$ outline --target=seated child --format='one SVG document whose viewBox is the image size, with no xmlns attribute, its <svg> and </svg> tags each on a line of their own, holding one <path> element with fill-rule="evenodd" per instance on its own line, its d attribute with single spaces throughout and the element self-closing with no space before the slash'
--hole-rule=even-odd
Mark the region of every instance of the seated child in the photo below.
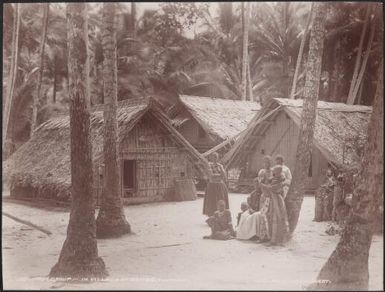
<svg viewBox="0 0 385 292">
<path fill-rule="evenodd" d="M 232 223 L 231 214 L 230 210 L 225 209 L 225 203 L 223 200 L 219 200 L 217 204 L 217 211 L 215 211 L 214 215 L 210 217 L 206 220 L 211 229 L 211 235 L 202 237 L 205 239 L 209 239 L 226 240 L 234 238 L 235 234 Z"/>
<path fill-rule="evenodd" d="M 238 223 L 236 231 L 236 235 L 237 239 L 244 240 L 255 240 L 264 241 L 268 240 L 268 228 L 266 214 L 269 202 L 268 197 L 262 206 L 260 211 L 255 211 L 249 207 L 246 202 L 241 203 L 241 208 L 242 212 L 239 213 L 238 218 Z"/>
<path fill-rule="evenodd" d="M 249 204 L 246 202 L 242 202 L 241 205 L 241 212 L 238 213 L 237 220 L 237 225 L 238 227 L 240 222 L 241 216 L 244 212 L 249 211 Z"/>
</svg>

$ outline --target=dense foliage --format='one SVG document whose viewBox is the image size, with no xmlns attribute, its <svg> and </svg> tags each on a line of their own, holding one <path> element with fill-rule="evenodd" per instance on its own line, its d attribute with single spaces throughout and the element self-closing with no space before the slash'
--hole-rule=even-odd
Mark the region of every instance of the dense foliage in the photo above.
<svg viewBox="0 0 385 292">
<path fill-rule="evenodd" d="M 167 106 L 173 103 L 178 94 L 185 94 L 234 99 L 241 99 L 242 17 L 239 3 L 186 3 L 164 2 L 155 10 L 146 9 L 139 14 L 135 12 L 141 3 L 120 3 L 118 13 L 117 47 L 118 51 L 118 100 L 154 95 Z M 310 3 L 300 2 L 257 2 L 251 4 L 249 31 L 249 59 L 250 77 L 254 100 L 262 100 L 272 97 L 289 97 L 300 44 L 310 10 Z M 320 94 L 320 100 L 346 102 L 350 87 L 366 12 L 369 3 L 357 2 L 330 3 L 326 26 L 327 33 L 325 43 Z M 39 50 L 43 25 L 43 4 L 25 3 L 20 5 L 21 15 L 18 68 L 10 121 L 14 143 L 19 144 L 29 138 L 33 95 L 36 94 L 39 66 Z M 50 2 L 44 58 L 44 69 L 37 118 L 39 124 L 51 116 L 68 112 L 67 75 L 67 37 L 65 13 L 65 4 Z M 102 60 L 102 3 L 88 4 L 91 104 L 103 103 Z M 375 91 L 376 74 L 380 59 L 379 40 L 377 34 L 372 43 L 355 103 L 371 105 Z M 4 4 L 4 46 L 3 85 L 7 87 L 7 81 L 10 61 L 14 4 Z M 302 98 L 309 36 L 307 38 L 297 84 L 296 98 Z M 369 41 L 369 30 L 377 25 L 374 8 L 368 20 L 368 30 L 364 36 L 363 55 Z"/>
</svg>

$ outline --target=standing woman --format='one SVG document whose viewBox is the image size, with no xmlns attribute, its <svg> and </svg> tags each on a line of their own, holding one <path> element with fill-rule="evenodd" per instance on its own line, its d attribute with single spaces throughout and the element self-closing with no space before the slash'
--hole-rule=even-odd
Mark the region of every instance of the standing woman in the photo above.
<svg viewBox="0 0 385 292">
<path fill-rule="evenodd" d="M 286 208 L 284 200 L 284 189 L 286 177 L 282 172 L 282 165 L 277 165 L 272 168 L 273 176 L 271 180 L 270 184 L 260 183 L 260 186 L 264 192 L 270 196 L 269 210 L 267 218 L 268 223 L 269 227 L 270 243 L 272 245 L 282 245 L 288 240 L 289 227 Z"/>
<path fill-rule="evenodd" d="M 211 156 L 211 162 L 209 162 L 210 175 L 204 199 L 203 214 L 208 216 L 212 216 L 215 212 L 217 208 L 217 202 L 220 200 L 224 200 L 226 209 L 229 209 L 229 205 L 227 185 L 227 177 L 226 173 L 222 164 L 218 163 L 219 156 L 215 151 Z"/>
</svg>

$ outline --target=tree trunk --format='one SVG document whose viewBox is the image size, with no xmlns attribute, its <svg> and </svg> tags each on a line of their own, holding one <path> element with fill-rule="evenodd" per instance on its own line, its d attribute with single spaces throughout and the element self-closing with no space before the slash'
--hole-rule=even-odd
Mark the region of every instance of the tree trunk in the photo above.
<svg viewBox="0 0 385 292">
<path fill-rule="evenodd" d="M 351 84 L 348 95 L 347 104 L 353 104 L 353 93 L 357 79 L 357 77 L 359 70 L 361 62 L 363 45 L 366 31 L 368 26 L 369 18 L 371 10 L 371 6 L 369 2 L 367 7 L 366 12 L 364 25 L 361 34 L 356 60 L 353 74 Z"/>
<path fill-rule="evenodd" d="M 383 60 L 379 70 L 379 75 L 373 109 L 368 128 L 368 134 L 367 141 L 361 164 L 361 168 L 355 184 L 355 188 L 353 192 L 353 206 L 338 244 L 328 260 L 322 268 L 318 276 L 319 283 L 315 284 L 312 288 L 332 290 L 368 290 L 369 277 L 368 264 L 369 251 L 372 239 L 373 229 L 373 223 L 378 213 L 378 207 L 381 206 L 381 199 L 383 195 L 383 126 Z"/>
<path fill-rule="evenodd" d="M 251 101 L 254 101 L 253 93 L 252 89 L 252 85 L 251 76 L 250 65 L 248 61 L 247 66 L 247 99 Z"/>
<path fill-rule="evenodd" d="M 373 41 L 374 37 L 375 29 L 376 26 L 374 22 L 372 24 L 369 38 L 366 51 L 365 52 L 364 57 L 360 70 L 359 75 L 358 75 L 354 90 L 353 91 L 351 99 L 352 104 L 354 104 L 355 103 L 359 87 L 360 87 L 365 71 L 367 62 L 369 57 Z"/>
<path fill-rule="evenodd" d="M 13 25 L 12 39 L 11 56 L 11 62 L 6 95 L 4 109 L 3 130 L 3 138 L 2 143 L 3 151 L 7 152 L 6 149 L 6 143 L 13 143 L 7 140 L 10 116 L 16 81 L 18 64 L 18 48 L 19 38 L 20 16 L 20 12 L 19 3 L 14 3 L 15 7 L 14 12 L 15 10 Z"/>
<path fill-rule="evenodd" d="M 71 153 L 72 204 L 66 239 L 58 261 L 51 270 L 49 277 L 66 277 L 74 279 L 93 278 L 103 278 L 107 276 L 104 261 L 98 255 L 96 236 L 95 211 L 95 202 L 93 191 L 92 151 L 90 125 L 90 114 L 86 99 L 88 75 L 86 61 L 88 54 L 88 33 L 86 7 L 86 3 L 67 3 L 68 60 L 69 92 L 70 101 Z"/>
<path fill-rule="evenodd" d="M 125 218 L 122 201 L 121 193 L 118 148 L 117 97 L 117 64 L 116 41 L 116 27 L 114 23 L 115 17 L 115 3 L 103 3 L 103 43 L 104 65 L 103 73 L 104 85 L 105 108 L 104 113 L 104 161 L 105 167 L 104 180 L 104 192 L 101 205 L 96 222 L 97 226 L 96 234 L 98 238 L 106 238 L 117 237 L 131 232 L 130 226 Z"/>
<path fill-rule="evenodd" d="M 136 6 L 135 2 L 131 2 L 131 16 L 129 21 L 129 25 L 128 29 L 129 37 L 133 39 L 134 40 L 136 39 Z M 136 45 L 134 41 L 131 41 L 128 45 L 128 53 L 131 54 L 135 51 L 135 47 Z"/>
<path fill-rule="evenodd" d="M 102 104 L 103 104 L 102 97 L 103 84 L 102 79 L 103 78 L 100 73 L 102 65 L 103 64 L 98 64 L 96 58 L 96 52 L 95 54 L 96 48 L 95 43 L 94 41 L 94 46 L 92 50 L 90 50 L 90 64 L 92 69 L 90 73 L 90 79 L 91 87 L 90 85 L 91 95 L 90 97 L 91 101 L 91 105 Z"/>
<path fill-rule="evenodd" d="M 320 83 L 323 50 L 324 42 L 326 13 L 327 7 L 327 3 L 323 2 L 315 2 L 313 8 L 314 16 L 312 29 L 310 39 L 307 67 L 307 72 L 304 90 L 304 96 L 298 145 L 296 155 L 296 161 L 293 176 L 293 180 L 286 199 L 290 231 L 293 232 L 296 227 L 303 199 L 305 187 L 305 183 L 310 165 L 312 152 L 314 131 L 315 122 Z"/>
<path fill-rule="evenodd" d="M 357 101 L 357 105 L 360 105 L 362 102 L 362 96 L 364 85 L 364 80 L 362 80 L 360 84 L 360 87 L 358 92 Z"/>
<path fill-rule="evenodd" d="M 55 105 L 56 101 L 56 98 L 57 84 L 56 85 L 57 81 L 57 76 L 56 65 L 57 67 L 56 60 L 56 56 L 54 56 L 54 70 L 53 74 L 54 72 L 53 87 L 53 100 L 52 100 Z"/>
<path fill-rule="evenodd" d="M 136 37 L 136 4 L 135 2 L 131 2 L 131 30 L 132 38 L 135 39 Z"/>
<path fill-rule="evenodd" d="M 248 53 L 248 41 L 249 19 L 250 2 L 248 2 L 246 7 L 245 9 L 245 4 L 246 3 L 242 2 L 242 12 L 243 28 L 243 32 L 242 53 L 242 71 L 241 84 L 242 90 L 241 88 L 242 95 L 241 99 L 246 101 L 247 95 L 247 75 Z"/>
<path fill-rule="evenodd" d="M 289 49 L 287 45 L 288 43 L 287 37 L 288 23 L 288 11 L 290 6 L 290 2 L 279 2 L 280 20 L 280 34 L 283 44 L 283 49 L 281 57 L 282 57 L 282 73 L 281 96 L 286 99 L 289 95 L 290 81 L 290 70 L 291 60 L 288 51 Z"/>
<path fill-rule="evenodd" d="M 330 96 L 329 100 L 333 102 L 337 102 L 339 97 L 339 92 L 340 78 L 341 68 L 340 63 L 341 63 L 340 59 L 342 55 L 341 54 L 341 47 L 340 40 L 336 40 L 334 47 L 333 63 L 333 67 L 331 77 L 331 82 L 330 91 L 331 91 L 329 95 Z"/>
<path fill-rule="evenodd" d="M 312 17 L 313 5 L 312 3 L 308 17 L 307 22 L 303 36 L 301 42 L 297 60 L 295 72 L 293 79 L 293 83 L 290 96 L 291 99 L 294 99 L 296 91 L 297 81 L 301 65 L 302 59 L 303 54 L 307 36 Z"/>
<path fill-rule="evenodd" d="M 42 36 L 40 46 L 40 64 L 38 81 L 37 86 L 37 90 L 35 95 L 33 95 L 33 100 L 32 119 L 31 123 L 30 136 L 31 136 L 37 125 L 37 117 L 38 107 L 41 97 L 41 92 L 42 82 L 44 70 L 44 54 L 45 46 L 47 31 L 48 21 L 49 7 L 49 3 L 45 3 L 42 24 Z"/>
</svg>

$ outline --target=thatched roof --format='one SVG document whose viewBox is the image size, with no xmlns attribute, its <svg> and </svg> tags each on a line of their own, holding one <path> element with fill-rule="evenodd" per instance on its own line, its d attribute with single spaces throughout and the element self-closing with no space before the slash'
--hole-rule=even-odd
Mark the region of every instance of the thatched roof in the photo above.
<svg viewBox="0 0 385 292">
<path fill-rule="evenodd" d="M 31 186 L 39 188 L 47 188 L 58 193 L 63 192 L 68 192 L 71 184 L 70 163 L 70 121 L 69 116 L 62 116 L 48 120 L 36 129 L 31 139 L 18 149 L 6 162 L 6 176 L 11 184 L 15 183 L 19 185 Z M 201 165 L 207 165 L 207 161 L 187 142 L 182 135 L 173 128 L 168 118 L 152 100 L 147 99 L 120 102 L 117 115 L 119 130 L 119 142 L 123 139 L 136 124 L 140 120 L 143 115 L 149 112 L 158 119 L 167 131 L 171 132 L 172 136 L 176 142 L 187 150 L 191 159 Z M 103 158 L 103 106 L 99 106 L 92 110 L 91 119 L 91 133 L 93 162 Z"/>
<path fill-rule="evenodd" d="M 196 120 L 209 135 L 219 142 L 228 139 L 233 138 L 246 129 L 249 123 L 261 107 L 259 103 L 250 101 L 244 101 L 212 98 L 208 97 L 203 97 L 182 95 L 179 97 L 182 107 L 172 118 L 173 125 L 177 128 L 183 124 L 183 123 L 192 118 Z"/>
<path fill-rule="evenodd" d="M 317 107 L 317 114 L 314 135 L 314 144 L 321 152 L 329 162 L 339 166 L 353 164 L 358 162 L 360 152 L 366 140 L 366 134 L 372 107 L 357 105 L 348 105 L 341 103 L 335 103 L 319 101 Z M 241 160 L 245 146 L 255 145 L 256 141 L 252 141 L 259 137 L 270 127 L 271 123 L 264 123 L 267 119 L 272 120 L 282 111 L 286 112 L 289 117 L 299 126 L 301 119 L 303 100 L 296 100 L 279 98 L 275 98 L 269 102 L 251 122 L 248 128 L 222 160 L 228 166 L 235 164 Z M 297 137 L 292 138 L 297 140 Z"/>
</svg>

